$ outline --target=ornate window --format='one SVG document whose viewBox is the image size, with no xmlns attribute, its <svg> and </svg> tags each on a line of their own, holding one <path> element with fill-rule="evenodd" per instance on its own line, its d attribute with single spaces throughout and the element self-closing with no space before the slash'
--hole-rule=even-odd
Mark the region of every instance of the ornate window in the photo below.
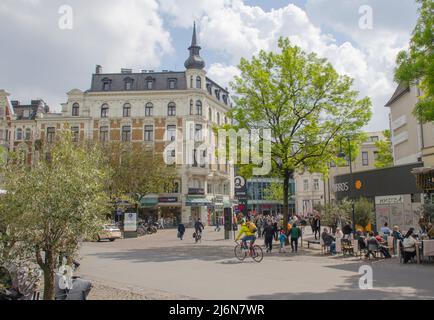
<svg viewBox="0 0 434 320">
<path fill-rule="evenodd" d="M 170 104 L 169 102 L 168 109 L 168 116 L 176 116 L 176 104 L 172 102 Z"/>
<path fill-rule="evenodd" d="M 109 108 L 108 104 L 103 104 L 101 107 L 101 118 L 107 118 L 109 114 Z"/>
<path fill-rule="evenodd" d="M 202 116 L 203 112 L 202 107 L 202 103 L 199 99 L 196 103 L 196 114 L 200 116 Z"/>
<path fill-rule="evenodd" d="M 48 127 L 47 130 L 47 142 L 49 143 L 53 143 L 55 138 L 55 128 L 53 127 Z"/>
<path fill-rule="evenodd" d="M 153 111 L 154 107 L 152 103 L 147 103 L 145 107 L 145 116 L 148 117 L 152 117 L 153 115 Z"/>
<path fill-rule="evenodd" d="M 125 105 L 124 103 L 123 110 L 123 117 L 127 118 L 130 117 L 131 117 L 131 104 L 127 103 Z"/>
<path fill-rule="evenodd" d="M 202 81 L 200 76 L 197 76 L 196 81 L 196 87 L 197 89 L 201 89 L 202 87 Z"/>
<path fill-rule="evenodd" d="M 176 125 L 168 125 L 167 128 L 167 141 L 175 141 L 176 139 Z"/>
<path fill-rule="evenodd" d="M 153 125 L 146 125 L 144 131 L 145 134 L 144 139 L 147 142 L 151 142 L 155 139 L 153 137 L 154 135 L 154 130 Z"/>
<path fill-rule="evenodd" d="M 107 126 L 104 126 L 100 127 L 100 140 L 101 142 L 105 142 L 109 141 L 109 127 Z"/>
<path fill-rule="evenodd" d="M 72 141 L 74 142 L 78 142 L 79 140 L 79 127 L 73 127 L 71 128 L 72 136 Z"/>
<path fill-rule="evenodd" d="M 72 116 L 76 117 L 79 116 L 79 105 L 78 103 L 74 103 L 72 107 Z"/>
<path fill-rule="evenodd" d="M 29 128 L 27 128 L 25 132 L 25 140 L 29 141 L 30 139 L 31 141 L 31 129 Z"/>
<path fill-rule="evenodd" d="M 194 103 L 192 99 L 190 102 L 190 115 L 194 115 Z"/>
<path fill-rule="evenodd" d="M 20 128 L 18 128 L 16 132 L 16 140 L 20 141 L 23 140 L 23 130 Z"/>
<path fill-rule="evenodd" d="M 122 129 L 122 142 L 130 142 L 131 140 L 131 126 L 123 126 Z"/>
</svg>

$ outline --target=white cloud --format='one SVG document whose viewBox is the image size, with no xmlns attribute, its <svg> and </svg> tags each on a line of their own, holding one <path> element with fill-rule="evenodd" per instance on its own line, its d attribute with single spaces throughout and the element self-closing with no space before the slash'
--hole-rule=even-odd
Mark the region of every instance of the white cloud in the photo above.
<svg viewBox="0 0 434 320">
<path fill-rule="evenodd" d="M 399 4 L 392 0 L 385 0 L 388 4 L 376 4 L 374 8 L 374 30 L 365 31 L 359 29 L 359 6 L 363 4 L 374 4 L 373 0 L 340 1 L 308 0 L 305 11 L 291 3 L 280 9 L 266 11 L 258 7 L 246 5 L 242 0 L 212 0 L 200 2 L 186 0 L 181 2 L 172 0 L 160 0 L 162 11 L 171 17 L 175 25 L 189 28 L 193 19 L 200 21 L 200 36 L 204 47 L 220 53 L 226 64 L 215 64 L 211 66 L 212 74 L 218 75 L 220 79 L 229 79 L 234 73 L 234 65 L 238 64 L 241 57 L 249 58 L 261 50 L 276 50 L 278 37 L 287 35 L 294 44 L 301 46 L 304 50 L 316 52 L 321 56 L 328 58 L 338 72 L 349 75 L 355 79 L 355 86 L 363 96 L 371 96 L 374 106 L 374 117 L 368 129 L 374 130 L 386 128 L 388 124 L 388 110 L 383 106 L 396 87 L 392 77 L 396 54 L 407 44 L 415 15 L 415 7 L 409 4 L 414 0 L 405 0 Z M 411 18 L 403 22 L 397 21 L 396 10 L 403 17 L 410 14 Z M 341 34 L 346 35 L 347 40 L 341 41 Z M 330 28 L 335 36 L 330 34 Z"/>
<path fill-rule="evenodd" d="M 136 70 L 143 68 L 159 68 L 166 55 L 174 52 L 170 34 L 163 26 L 164 22 L 159 13 L 159 4 L 154 0 L 95 0 L 91 1 L 77 0 L 71 3 L 74 21 L 73 30 L 59 30 L 58 21 L 61 16 L 58 12 L 60 6 L 64 4 L 63 0 L 42 1 L 34 0 L 2 0 L 0 4 L 0 23 L 1 27 L 0 42 L 4 45 L 0 62 L 0 87 L 12 93 L 13 98 L 28 100 L 38 97 L 46 99 L 51 106 L 55 107 L 66 99 L 65 92 L 76 87 L 85 90 L 89 88 L 91 74 L 94 70 L 96 64 L 101 64 L 106 72 L 119 72 L 121 67 L 130 67 Z M 34 92 L 40 93 L 36 96 L 29 96 Z"/>
</svg>

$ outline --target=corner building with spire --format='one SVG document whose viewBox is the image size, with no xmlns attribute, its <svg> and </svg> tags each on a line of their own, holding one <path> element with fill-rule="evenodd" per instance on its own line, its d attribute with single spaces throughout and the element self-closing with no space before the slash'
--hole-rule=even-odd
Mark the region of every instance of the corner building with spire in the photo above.
<svg viewBox="0 0 434 320">
<path fill-rule="evenodd" d="M 231 107 L 228 91 L 206 76 L 205 60 L 200 56 L 201 47 L 197 43 L 196 25 L 194 25 L 192 40 L 184 71 L 164 71 L 142 70 L 136 73 L 129 69 L 123 69 L 118 73 L 104 73 L 102 66 L 98 65 L 92 77 L 91 88 L 85 91 L 74 89 L 67 93 L 67 102 L 62 105 L 62 114 L 42 113 L 30 119 L 15 118 L 11 127 L 8 144 L 13 148 L 27 148 L 32 157 L 31 161 L 43 156 L 45 151 L 35 147 L 52 141 L 59 130 L 69 127 L 76 141 L 89 139 L 102 142 L 119 141 L 136 144 L 143 144 L 157 155 L 176 158 L 179 176 L 172 193 L 147 195 L 142 199 L 139 215 L 145 219 L 151 218 L 154 220 L 164 218 L 166 226 L 175 226 L 180 222 L 190 226 L 199 218 L 206 224 L 214 224 L 217 219 L 222 219 L 224 208 L 232 207 L 233 192 L 233 167 L 228 164 L 219 164 L 215 157 L 215 152 L 200 151 L 201 156 L 210 160 L 209 164 L 197 163 L 198 150 L 193 150 L 191 155 L 185 154 L 185 150 L 178 150 L 167 151 L 167 147 L 175 140 L 179 141 L 179 137 L 194 136 L 195 146 L 202 144 L 216 145 L 216 137 L 211 128 L 215 125 L 223 125 L 229 121 L 226 115 Z M 31 141 L 44 143 L 28 143 L 19 132 L 25 132 L 31 121 Z M 6 106 L 13 107 L 5 91 L 4 97 L 0 97 Z M 187 161 L 188 157 L 193 158 L 193 162 Z"/>
</svg>

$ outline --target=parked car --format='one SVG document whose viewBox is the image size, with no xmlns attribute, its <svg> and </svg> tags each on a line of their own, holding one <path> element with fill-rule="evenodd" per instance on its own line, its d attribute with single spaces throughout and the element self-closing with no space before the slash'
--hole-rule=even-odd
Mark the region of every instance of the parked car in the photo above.
<svg viewBox="0 0 434 320">
<path fill-rule="evenodd" d="M 97 237 L 98 242 L 102 240 L 116 241 L 114 240 L 119 239 L 122 237 L 122 233 L 120 229 L 117 226 L 113 225 L 107 225 L 105 226 L 104 226 L 102 231 L 98 234 L 98 239 Z"/>
</svg>

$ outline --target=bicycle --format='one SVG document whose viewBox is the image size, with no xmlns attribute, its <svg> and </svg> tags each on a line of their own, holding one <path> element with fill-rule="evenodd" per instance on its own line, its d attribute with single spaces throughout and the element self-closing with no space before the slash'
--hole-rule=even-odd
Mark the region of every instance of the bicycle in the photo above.
<svg viewBox="0 0 434 320">
<path fill-rule="evenodd" d="M 193 234 L 193 238 L 194 238 L 196 243 L 198 243 L 200 241 L 201 243 L 202 233 L 203 232 L 196 232 Z"/>
<path fill-rule="evenodd" d="M 249 241 L 248 248 L 245 248 L 243 244 L 237 241 L 234 242 L 237 244 L 234 249 L 235 256 L 238 260 L 243 261 L 245 260 L 248 254 L 255 262 L 260 263 L 263 259 L 263 251 L 261 247 L 257 245 L 252 245 L 252 241 Z"/>
</svg>

